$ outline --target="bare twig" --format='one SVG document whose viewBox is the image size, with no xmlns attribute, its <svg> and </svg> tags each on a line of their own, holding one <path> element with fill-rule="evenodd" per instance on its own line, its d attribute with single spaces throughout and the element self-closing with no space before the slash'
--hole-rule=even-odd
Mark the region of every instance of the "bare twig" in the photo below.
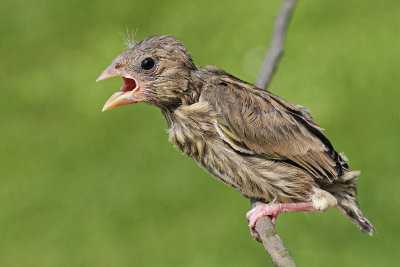
<svg viewBox="0 0 400 267">
<path fill-rule="evenodd" d="M 274 73 L 279 60 L 283 52 L 283 44 L 287 26 L 297 0 L 283 0 L 282 8 L 276 19 L 276 23 L 273 37 L 271 42 L 270 47 L 261 69 L 255 85 L 260 88 L 267 88 Z M 276 231 L 273 223 L 270 217 L 264 216 L 257 221 L 255 228 L 260 237 L 265 249 L 270 256 L 272 261 L 275 266 L 297 266 L 292 256 L 285 246 L 282 240 Z M 254 207 L 257 202 L 251 200 L 252 207 Z"/>
<path fill-rule="evenodd" d="M 273 37 L 271 41 L 270 46 L 265 59 L 262 67 L 260 71 L 255 85 L 260 88 L 267 89 L 272 77 L 274 73 L 278 62 L 283 53 L 283 46 L 286 30 L 288 24 L 293 10 L 297 0 L 283 0 L 283 2 L 280 13 L 276 16 L 275 27 Z"/>
<path fill-rule="evenodd" d="M 276 231 L 275 226 L 272 221 L 270 217 L 264 216 L 259 219 L 256 224 L 255 228 L 260 237 L 265 249 L 270 256 L 272 261 L 275 266 L 279 267 L 283 266 L 288 267 L 293 267 L 297 266 L 291 254 L 284 244 L 282 240 Z M 257 203 L 256 201 L 251 201 L 253 208 Z"/>
</svg>

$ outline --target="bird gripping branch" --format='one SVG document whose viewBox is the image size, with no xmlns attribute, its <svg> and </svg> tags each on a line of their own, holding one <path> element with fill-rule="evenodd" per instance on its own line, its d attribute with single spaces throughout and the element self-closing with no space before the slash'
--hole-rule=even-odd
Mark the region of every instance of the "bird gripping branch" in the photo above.
<svg viewBox="0 0 400 267">
<path fill-rule="evenodd" d="M 122 77 L 124 83 L 120 90 L 111 96 L 104 106 L 103 111 L 113 108 L 139 102 L 143 102 L 159 107 L 167 121 L 169 129 L 169 140 L 181 151 L 192 158 L 212 176 L 235 189 L 243 196 L 263 202 L 248 212 L 247 217 L 253 238 L 260 239 L 254 227 L 261 216 L 271 216 L 274 222 L 279 213 L 295 211 L 324 211 L 333 205 L 346 216 L 362 231 L 371 235 L 375 230 L 372 224 L 364 217 L 355 200 L 358 171 L 351 171 L 344 156 L 336 152 L 328 139 L 323 135 L 321 127 L 314 122 L 308 110 L 303 107 L 293 104 L 273 94 L 238 79 L 216 67 L 211 66 L 201 69 L 194 65 L 191 55 L 181 42 L 170 36 L 153 36 L 140 41 L 114 59 L 110 66 L 98 77 L 97 81 L 113 77 Z"/>
</svg>

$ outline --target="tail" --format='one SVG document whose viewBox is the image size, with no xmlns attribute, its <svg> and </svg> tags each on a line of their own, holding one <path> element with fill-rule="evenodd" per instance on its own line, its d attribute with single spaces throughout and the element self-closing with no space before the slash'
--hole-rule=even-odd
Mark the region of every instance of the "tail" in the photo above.
<svg viewBox="0 0 400 267">
<path fill-rule="evenodd" d="M 367 233 L 372 236 L 375 231 L 376 231 L 374 227 L 369 221 L 363 214 L 359 208 L 356 199 L 353 197 L 348 195 L 339 197 L 336 195 L 338 201 L 338 205 L 336 206 L 339 211 L 350 219 L 362 232 Z"/>
<path fill-rule="evenodd" d="M 336 207 L 339 211 L 351 220 L 362 232 L 367 233 L 372 236 L 372 234 L 376 231 L 373 225 L 369 221 L 363 214 L 359 208 L 357 201 L 355 198 L 356 192 L 355 185 L 357 181 L 357 178 L 360 173 L 359 171 L 351 171 L 344 174 L 338 181 L 339 183 L 335 185 L 337 186 L 332 194 L 336 197 L 338 203 Z"/>
</svg>

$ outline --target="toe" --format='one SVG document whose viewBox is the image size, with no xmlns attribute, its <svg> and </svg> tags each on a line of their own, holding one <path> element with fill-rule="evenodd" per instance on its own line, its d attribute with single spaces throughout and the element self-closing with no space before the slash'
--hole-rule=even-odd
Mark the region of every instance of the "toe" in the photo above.
<svg viewBox="0 0 400 267">
<path fill-rule="evenodd" d="M 256 231 L 255 229 L 250 228 L 250 231 L 253 238 L 259 242 L 261 242 L 260 236 L 259 235 Z"/>
</svg>

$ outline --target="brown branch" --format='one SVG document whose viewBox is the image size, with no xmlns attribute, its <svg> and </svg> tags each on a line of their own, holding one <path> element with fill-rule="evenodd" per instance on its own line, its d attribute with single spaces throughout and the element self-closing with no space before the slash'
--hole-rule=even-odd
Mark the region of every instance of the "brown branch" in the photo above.
<svg viewBox="0 0 400 267">
<path fill-rule="evenodd" d="M 274 34 L 271 42 L 270 47 L 261 69 L 255 85 L 258 87 L 267 89 L 279 61 L 283 53 L 283 44 L 287 26 L 297 0 L 284 0 L 280 12 L 276 18 Z M 272 261 L 275 266 L 297 266 L 292 256 L 289 251 L 285 246 L 282 240 L 276 231 L 275 226 L 272 222 L 271 218 L 267 216 L 263 216 L 257 222 L 255 228 L 260 237 L 265 249 L 270 256 Z M 254 201 L 250 201 L 253 207 L 258 203 Z"/>
<path fill-rule="evenodd" d="M 269 49 L 260 71 L 255 85 L 260 88 L 267 89 L 273 75 L 276 69 L 278 62 L 281 57 L 283 53 L 283 45 L 287 27 L 292 13 L 297 0 L 284 0 L 280 11 L 276 18 L 275 23 L 275 27 L 273 36 L 270 45 Z"/>
</svg>

